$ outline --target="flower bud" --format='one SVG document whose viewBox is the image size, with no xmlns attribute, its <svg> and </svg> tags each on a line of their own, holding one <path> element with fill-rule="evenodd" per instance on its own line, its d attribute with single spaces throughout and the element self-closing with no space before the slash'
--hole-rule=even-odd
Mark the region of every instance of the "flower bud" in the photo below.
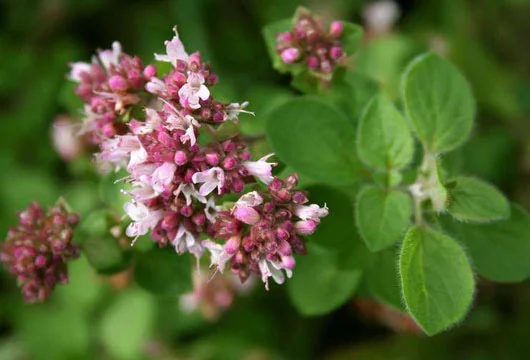
<svg viewBox="0 0 530 360">
<path fill-rule="evenodd" d="M 181 150 L 177 150 L 175 153 L 174 158 L 175 163 L 180 166 L 184 165 L 189 161 L 188 156 L 186 152 Z"/>
<path fill-rule="evenodd" d="M 307 66 L 312 69 L 315 69 L 319 67 L 319 61 L 317 57 L 315 56 L 309 56 L 306 61 Z"/>
<path fill-rule="evenodd" d="M 337 38 L 341 36 L 343 32 L 343 25 L 341 21 L 333 21 L 330 26 L 330 30 L 329 31 L 331 36 L 335 38 Z"/>
<path fill-rule="evenodd" d="M 240 242 L 240 237 L 238 236 L 233 236 L 226 242 L 224 248 L 227 253 L 231 255 L 235 254 L 239 248 Z"/>
<path fill-rule="evenodd" d="M 299 50 L 296 48 L 290 48 L 283 50 L 281 53 L 281 57 L 284 63 L 288 63 L 287 64 L 295 62 L 298 58 L 300 54 Z"/>
<path fill-rule="evenodd" d="M 109 82 L 108 80 L 110 88 L 114 91 L 123 91 L 127 90 L 128 86 L 127 80 L 122 77 L 123 76 L 117 75 L 113 75 L 115 76 L 110 77 Z"/>
<path fill-rule="evenodd" d="M 236 207 L 234 210 L 233 214 L 235 218 L 244 223 L 251 225 L 255 224 L 260 220 L 260 216 L 258 212 L 253 208 L 244 206 L 245 207 Z"/>
<path fill-rule="evenodd" d="M 317 224 L 314 221 L 310 220 L 302 220 L 304 221 L 299 221 L 295 223 L 295 229 L 298 234 L 303 235 L 310 235 L 315 232 Z"/>
<path fill-rule="evenodd" d="M 341 47 L 342 46 L 333 46 L 330 51 L 330 57 L 335 60 L 338 59 L 344 55 L 344 53 Z"/>
<path fill-rule="evenodd" d="M 143 71 L 143 76 L 148 80 L 155 76 L 156 76 L 157 70 L 156 72 L 156 68 L 154 65 L 150 64 L 151 65 L 146 66 L 144 70 Z"/>
<path fill-rule="evenodd" d="M 285 256 L 281 258 L 282 262 L 282 266 L 283 265 L 285 269 L 293 269 L 295 266 L 295 261 L 294 257 L 290 256 Z"/>
</svg>

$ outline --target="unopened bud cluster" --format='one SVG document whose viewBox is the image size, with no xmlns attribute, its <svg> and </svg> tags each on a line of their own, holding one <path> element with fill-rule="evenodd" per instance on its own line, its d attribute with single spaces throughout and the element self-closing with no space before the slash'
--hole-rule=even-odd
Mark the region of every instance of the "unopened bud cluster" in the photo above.
<svg viewBox="0 0 530 360">
<path fill-rule="evenodd" d="M 72 242 L 73 231 L 78 221 L 77 214 L 68 213 L 63 204 L 58 204 L 50 208 L 46 214 L 38 203 L 33 203 L 25 210 L 19 213 L 19 225 L 9 230 L 6 241 L 2 245 L 2 251 L 0 255 L 0 260 L 11 273 L 15 275 L 25 301 L 31 302 L 44 301 L 58 284 L 68 283 L 67 261 L 77 258 L 79 254 L 79 247 Z"/>
<path fill-rule="evenodd" d="M 330 76 L 336 67 L 345 65 L 346 55 L 340 41 L 341 36 L 344 30 L 342 22 L 338 21 L 333 21 L 329 26 L 325 26 L 324 22 L 319 18 L 306 11 L 299 11 L 296 16 L 294 27 L 290 31 L 279 33 L 276 40 L 276 49 L 282 60 L 286 64 L 304 64 L 314 74 L 326 77 Z"/>
</svg>

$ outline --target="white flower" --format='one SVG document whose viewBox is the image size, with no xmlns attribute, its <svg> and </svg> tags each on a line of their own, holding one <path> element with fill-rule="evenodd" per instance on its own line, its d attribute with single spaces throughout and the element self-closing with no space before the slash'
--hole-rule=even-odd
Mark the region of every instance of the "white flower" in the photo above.
<svg viewBox="0 0 530 360">
<path fill-rule="evenodd" d="M 158 194 L 162 193 L 166 190 L 173 180 L 176 169 L 177 169 L 176 164 L 168 162 L 166 162 L 154 170 L 151 180 L 151 183 L 153 188 Z"/>
<path fill-rule="evenodd" d="M 400 15 L 400 10 L 396 2 L 389 0 L 383 0 L 381 1 L 376 1 L 368 4 L 364 9 L 363 16 L 367 27 L 372 31 L 376 33 L 384 33 L 390 31 L 392 27 Z"/>
<path fill-rule="evenodd" d="M 99 52 L 98 56 L 101 62 L 106 69 L 109 69 L 111 65 L 119 66 L 119 58 L 122 52 L 121 45 L 119 42 L 113 42 L 112 47 L 112 49 L 110 49 L 104 50 Z"/>
<path fill-rule="evenodd" d="M 211 223 L 215 222 L 218 210 L 218 208 L 215 203 L 215 198 L 212 196 L 208 198 L 204 211 L 204 212 L 207 218 Z"/>
<path fill-rule="evenodd" d="M 90 73 L 91 71 L 91 64 L 83 62 L 76 62 L 70 64 L 71 69 L 70 73 L 68 77 L 71 81 L 77 82 L 81 82 L 81 74 L 84 73 Z"/>
<path fill-rule="evenodd" d="M 235 204 L 234 207 L 243 207 L 241 206 L 253 207 L 261 205 L 263 201 L 263 199 L 257 191 L 252 191 L 240 197 Z"/>
<path fill-rule="evenodd" d="M 144 181 L 137 181 L 132 184 L 132 188 L 131 190 L 126 192 L 127 193 L 133 197 L 136 201 L 144 201 L 150 199 L 151 199 L 157 196 L 157 194 L 149 183 Z"/>
<path fill-rule="evenodd" d="M 187 83 L 180 88 L 178 92 L 180 104 L 184 107 L 194 109 L 198 109 L 201 107 L 198 100 L 207 100 L 210 96 L 210 92 L 208 88 L 204 85 L 205 80 L 202 74 L 197 73 L 193 72 L 188 73 Z"/>
<path fill-rule="evenodd" d="M 233 255 L 226 252 L 225 248 L 221 245 L 213 242 L 209 240 L 205 240 L 200 244 L 205 248 L 211 253 L 211 261 L 210 268 L 215 266 L 217 270 L 223 273 L 226 263 L 230 260 Z"/>
<path fill-rule="evenodd" d="M 133 222 L 127 227 L 126 231 L 126 235 L 130 237 L 137 237 L 145 234 L 151 229 L 162 219 L 163 213 L 161 210 L 151 210 L 141 202 L 129 202 L 124 205 L 124 210 Z"/>
<path fill-rule="evenodd" d="M 162 55 L 158 54 L 155 54 L 155 58 L 157 61 L 168 62 L 172 63 L 174 67 L 179 59 L 187 62 L 189 57 L 183 46 L 182 42 L 180 41 L 176 25 L 173 29 L 175 34 L 171 41 L 165 41 L 166 50 L 166 54 Z"/>
<path fill-rule="evenodd" d="M 180 140 L 184 143 L 189 141 L 191 146 L 195 145 L 196 141 L 195 128 L 200 127 L 200 123 L 191 115 L 182 115 L 174 106 L 169 103 L 166 103 L 168 109 L 169 107 L 170 114 L 167 118 L 165 126 L 169 130 L 185 130 L 185 134 L 180 137 Z"/>
<path fill-rule="evenodd" d="M 186 200 L 186 204 L 189 205 L 192 203 L 192 197 L 196 198 L 196 199 L 202 203 L 206 203 L 207 205 L 207 201 L 206 198 L 199 193 L 192 184 L 183 183 L 182 182 L 174 192 L 174 195 L 178 197 L 181 193 L 183 194 Z M 205 212 L 207 209 L 206 207 Z"/>
<path fill-rule="evenodd" d="M 232 103 L 227 106 L 226 109 L 227 116 L 226 119 L 229 120 L 237 121 L 240 113 L 246 113 L 254 116 L 254 112 L 244 110 L 244 108 L 248 106 L 249 103 L 250 102 L 246 101 L 242 103 Z"/>
<path fill-rule="evenodd" d="M 113 164 L 118 169 L 123 166 L 125 166 L 128 159 L 129 161 L 127 167 L 132 167 L 143 162 L 147 159 L 147 153 L 146 151 L 137 137 L 133 135 L 126 135 L 122 136 L 118 136 L 102 143 L 101 148 L 101 152 L 98 157 L 101 161 Z"/>
<path fill-rule="evenodd" d="M 198 258 L 202 255 L 203 248 L 196 238 L 192 233 L 187 230 L 183 224 L 181 224 L 174 239 L 172 240 L 172 244 L 177 252 L 177 253 L 182 254 L 187 250 Z"/>
<path fill-rule="evenodd" d="M 152 77 L 149 82 L 145 85 L 145 89 L 150 93 L 157 95 L 162 95 L 167 91 L 167 87 L 165 83 L 160 79 L 156 77 Z"/>
<path fill-rule="evenodd" d="M 213 167 L 207 170 L 193 174 L 192 179 L 193 183 L 203 183 L 199 189 L 199 193 L 204 196 L 209 194 L 216 188 L 218 188 L 218 194 L 221 195 L 221 190 L 224 185 L 225 179 L 224 175 L 224 171 L 219 167 Z"/>
<path fill-rule="evenodd" d="M 289 279 L 292 275 L 292 270 L 284 268 L 282 263 L 278 262 L 273 262 L 265 259 L 265 258 L 259 261 L 259 267 L 261 274 L 262 281 L 265 283 L 266 290 L 269 290 L 268 282 L 268 278 L 272 277 L 277 284 L 283 284 L 285 280 L 285 277 L 281 269 L 283 269 Z"/>
<path fill-rule="evenodd" d="M 316 204 L 312 204 L 308 206 L 302 205 L 297 205 L 294 210 L 294 214 L 298 217 L 303 220 L 311 220 L 319 224 L 321 218 L 327 216 L 329 212 L 325 204 L 322 208 Z"/>
<path fill-rule="evenodd" d="M 251 175 L 259 179 L 266 184 L 268 184 L 273 180 L 272 173 L 272 167 L 278 165 L 275 163 L 268 163 L 266 160 L 275 155 L 273 154 L 269 154 L 256 161 L 246 161 L 241 164 L 248 170 Z"/>
</svg>

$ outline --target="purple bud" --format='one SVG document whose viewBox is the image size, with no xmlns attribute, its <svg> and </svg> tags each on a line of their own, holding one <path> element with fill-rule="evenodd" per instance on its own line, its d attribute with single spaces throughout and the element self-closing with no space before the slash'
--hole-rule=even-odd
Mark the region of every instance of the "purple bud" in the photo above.
<svg viewBox="0 0 530 360">
<path fill-rule="evenodd" d="M 315 56 L 309 56 L 306 61 L 308 67 L 312 69 L 314 69 L 318 67 L 319 65 L 319 61 L 317 57 Z"/>
<path fill-rule="evenodd" d="M 295 191 L 297 192 L 294 192 L 292 197 L 293 201 L 297 204 L 303 204 L 307 202 L 308 200 L 308 199 L 304 193 L 300 191 Z"/>
<path fill-rule="evenodd" d="M 114 91 L 124 91 L 128 88 L 128 84 L 126 79 L 119 75 L 115 75 L 111 77 L 110 76 L 109 82 L 108 80 L 110 88 Z"/>
<path fill-rule="evenodd" d="M 43 255 L 38 255 L 35 260 L 35 265 L 37 268 L 41 268 L 47 265 L 47 260 L 45 256 Z"/>
<path fill-rule="evenodd" d="M 296 48 L 290 48 L 283 50 L 281 53 L 281 57 L 284 63 L 288 63 L 286 64 L 292 63 L 297 60 L 300 54 L 299 50 Z"/>
<path fill-rule="evenodd" d="M 225 158 L 222 165 L 225 170 L 231 170 L 235 168 L 237 164 L 237 160 L 230 156 Z"/>
<path fill-rule="evenodd" d="M 283 32 L 279 34 L 278 33 L 277 40 L 279 42 L 288 44 L 291 43 L 293 41 L 293 37 L 291 33 L 289 32 Z"/>
<path fill-rule="evenodd" d="M 156 76 L 157 70 L 156 72 L 156 68 L 154 65 L 150 64 L 151 65 L 146 66 L 143 72 L 143 76 L 148 80 L 155 76 Z"/>
<path fill-rule="evenodd" d="M 233 214 L 235 218 L 242 222 L 247 224 L 252 225 L 256 224 L 260 219 L 260 215 L 259 214 L 255 209 L 251 207 L 244 206 L 242 207 L 236 207 L 234 210 Z"/>
<path fill-rule="evenodd" d="M 338 59 L 344 55 L 343 51 L 341 47 L 342 46 L 333 46 L 330 51 L 330 54 L 331 58 L 335 60 Z"/>
<path fill-rule="evenodd" d="M 220 160 L 220 156 L 218 153 L 210 152 L 205 155 L 206 163 L 207 161 L 208 165 L 215 166 L 219 164 Z"/>
<path fill-rule="evenodd" d="M 317 226 L 316 222 L 315 222 L 311 220 L 306 220 L 302 221 L 299 221 L 295 223 L 295 229 L 298 234 L 303 235 L 310 235 L 315 232 Z"/>
<path fill-rule="evenodd" d="M 341 21 L 333 21 L 330 26 L 329 32 L 331 36 L 335 38 L 339 38 L 342 35 L 344 27 Z"/>
<path fill-rule="evenodd" d="M 180 210 L 180 214 L 181 214 L 186 217 L 190 217 L 193 213 L 193 208 L 191 206 L 185 205 L 187 206 L 183 206 Z"/>
<path fill-rule="evenodd" d="M 283 240 L 287 240 L 290 236 L 289 232 L 282 228 L 277 228 L 276 231 L 276 235 L 278 239 Z"/>
<path fill-rule="evenodd" d="M 188 155 L 185 151 L 181 150 L 177 150 L 175 153 L 174 157 L 174 161 L 177 165 L 181 166 L 186 164 L 188 161 Z"/>
<path fill-rule="evenodd" d="M 240 178 L 235 178 L 232 183 L 231 186 L 232 191 L 236 193 L 243 191 L 245 185 L 244 181 Z"/>
<path fill-rule="evenodd" d="M 286 241 L 281 241 L 280 244 L 280 246 L 278 250 L 279 253 L 284 256 L 290 256 L 292 253 L 292 249 L 290 244 Z"/>
<path fill-rule="evenodd" d="M 218 111 L 214 113 L 212 119 L 216 122 L 223 122 L 225 119 L 225 117 L 223 113 L 219 111 Z"/>
</svg>

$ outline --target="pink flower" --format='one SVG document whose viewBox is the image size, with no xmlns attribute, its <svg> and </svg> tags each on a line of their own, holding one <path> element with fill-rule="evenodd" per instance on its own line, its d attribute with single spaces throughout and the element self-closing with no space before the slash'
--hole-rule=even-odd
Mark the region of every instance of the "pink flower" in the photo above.
<svg viewBox="0 0 530 360">
<path fill-rule="evenodd" d="M 173 163 L 166 162 L 160 166 L 154 171 L 151 179 L 151 183 L 154 191 L 160 194 L 167 190 L 173 179 L 177 166 Z"/>
<path fill-rule="evenodd" d="M 272 173 L 272 167 L 278 165 L 275 163 L 269 163 L 265 161 L 275 154 L 270 154 L 263 157 L 257 161 L 246 161 L 242 163 L 243 165 L 248 171 L 252 176 L 254 176 L 266 184 L 268 184 L 273 180 Z"/>
<path fill-rule="evenodd" d="M 124 205 L 124 210 L 133 222 L 127 227 L 126 231 L 126 235 L 130 237 L 136 237 L 144 235 L 158 223 L 161 219 L 163 215 L 163 212 L 159 210 L 151 210 L 141 202 L 129 202 Z"/>
<path fill-rule="evenodd" d="M 256 191 L 252 191 L 240 197 L 235 204 L 236 207 L 243 207 L 241 206 L 253 207 L 261 205 L 263 201 L 263 199 L 260 194 Z"/>
<path fill-rule="evenodd" d="M 238 220 L 242 222 L 247 224 L 252 225 L 256 224 L 260 219 L 260 215 L 254 208 L 246 206 L 242 206 L 238 207 L 236 206 L 233 211 L 233 216 Z"/>
<path fill-rule="evenodd" d="M 107 70 L 110 69 L 111 65 L 118 66 L 119 64 L 119 58 L 122 52 L 121 45 L 119 42 L 113 42 L 112 47 L 112 49 L 110 49 L 104 50 L 99 52 L 98 56 L 100 60 L 103 65 Z"/>
<path fill-rule="evenodd" d="M 218 190 L 218 194 L 221 195 L 221 190 L 224 185 L 224 171 L 219 167 L 214 167 L 204 171 L 193 174 L 192 179 L 193 183 L 203 183 L 199 189 L 199 193 L 204 196 L 210 194 L 216 187 Z"/>
<path fill-rule="evenodd" d="M 154 190 L 151 185 L 146 182 L 145 182 L 138 181 L 133 183 L 133 188 L 129 191 L 122 191 L 123 193 L 127 193 L 131 195 L 136 201 L 144 201 L 150 199 L 151 199 L 157 196 L 157 194 Z"/>
<path fill-rule="evenodd" d="M 84 148 L 83 139 L 77 135 L 77 130 L 78 126 L 66 116 L 61 116 L 55 119 L 52 130 L 52 138 L 54 147 L 62 159 L 68 161 L 75 159 L 82 153 Z"/>
<path fill-rule="evenodd" d="M 187 83 L 180 88 L 178 92 L 180 104 L 184 107 L 192 109 L 198 109 L 202 106 L 199 104 L 199 100 L 207 100 L 210 96 L 210 92 L 206 86 L 204 85 L 205 81 L 204 77 L 200 73 L 190 72 L 187 79 Z"/>
<path fill-rule="evenodd" d="M 294 226 L 298 234 L 303 235 L 310 235 L 314 233 L 318 224 L 315 221 L 311 220 L 303 220 L 295 223 Z"/>
<path fill-rule="evenodd" d="M 175 35 L 171 41 L 165 41 L 166 49 L 166 54 L 163 55 L 155 54 L 155 59 L 159 61 L 165 62 L 169 62 L 176 66 L 177 60 L 188 61 L 189 56 L 188 55 L 184 48 L 184 46 L 179 38 L 176 25 L 173 29 L 175 33 Z"/>
<path fill-rule="evenodd" d="M 192 184 L 183 183 L 182 182 L 174 192 L 174 195 L 178 197 L 181 193 L 183 194 L 186 200 L 186 204 L 189 205 L 192 203 L 192 197 L 193 197 L 202 203 L 207 203 L 207 201 L 205 197 L 198 192 L 197 191 Z"/>
<path fill-rule="evenodd" d="M 203 248 L 194 235 L 182 224 L 181 224 L 178 229 L 177 233 L 175 237 L 172 241 L 172 245 L 174 246 L 177 253 L 182 254 L 187 250 L 198 258 L 202 255 Z"/>
<path fill-rule="evenodd" d="M 303 220 L 311 220 L 319 224 L 321 218 L 327 216 L 329 212 L 327 207 L 325 206 L 322 208 L 316 204 L 312 204 L 308 206 L 302 205 L 297 205 L 294 210 L 294 214 L 298 217 Z"/>
<path fill-rule="evenodd" d="M 341 36 L 343 31 L 344 26 L 343 25 L 341 21 L 333 21 L 330 26 L 330 30 L 329 31 L 331 36 L 337 38 Z"/>
<path fill-rule="evenodd" d="M 149 82 L 145 85 L 145 89 L 150 93 L 157 95 L 161 95 L 165 94 L 167 90 L 167 86 L 166 85 L 163 81 L 158 78 L 154 77 L 152 77 Z"/>
<path fill-rule="evenodd" d="M 68 77 L 71 81 L 78 82 L 78 83 L 82 81 L 81 74 L 86 73 L 90 73 L 92 68 L 92 65 L 88 63 L 82 62 L 76 62 L 70 64 L 71 69 L 70 73 Z"/>
</svg>

